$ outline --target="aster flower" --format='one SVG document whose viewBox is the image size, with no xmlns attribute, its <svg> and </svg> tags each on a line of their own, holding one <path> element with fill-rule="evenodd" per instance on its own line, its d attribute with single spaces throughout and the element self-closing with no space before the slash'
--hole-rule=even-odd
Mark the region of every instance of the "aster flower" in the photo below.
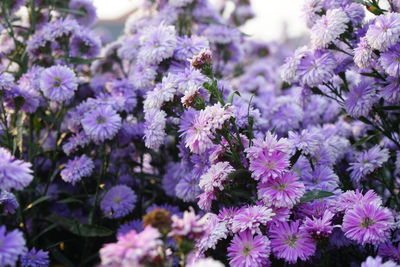
<svg viewBox="0 0 400 267">
<path fill-rule="evenodd" d="M 186 202 L 194 201 L 199 194 L 201 193 L 201 189 L 199 186 L 199 176 L 192 172 L 190 173 L 180 173 L 180 175 L 183 175 L 180 180 L 176 183 L 175 184 L 174 193 L 175 191 L 176 196 Z"/>
<path fill-rule="evenodd" d="M 227 238 L 229 232 L 227 228 L 227 223 L 223 221 L 221 223 L 219 220 L 216 214 L 209 213 L 204 216 L 206 216 L 205 223 L 205 230 L 204 234 L 201 238 L 196 241 L 196 247 L 200 252 L 204 252 L 208 250 L 209 249 L 215 249 L 218 242 L 220 240 Z"/>
<path fill-rule="evenodd" d="M 235 170 L 234 169 L 228 162 L 218 162 L 210 167 L 205 174 L 203 174 L 200 178 L 199 186 L 205 191 L 207 192 L 211 192 L 215 190 L 221 190 L 221 192 L 224 188 L 223 183 L 228 180 L 228 175 Z"/>
<path fill-rule="evenodd" d="M 374 24 L 370 25 L 366 34 L 366 38 L 371 48 L 379 50 L 384 52 L 388 48 L 393 45 L 398 41 L 400 34 L 400 13 L 387 13 L 376 17 Z"/>
<path fill-rule="evenodd" d="M 86 59 L 96 58 L 99 54 L 101 49 L 101 41 L 99 37 L 92 31 L 86 30 L 82 30 L 72 36 L 70 44 L 70 50 L 71 56 Z"/>
<path fill-rule="evenodd" d="M 391 243 L 391 242 L 388 242 L 381 244 L 379 247 L 378 255 L 384 258 L 392 259 L 397 262 L 400 263 L 400 243 L 397 244 L 397 246 Z"/>
<path fill-rule="evenodd" d="M 382 258 L 378 256 L 379 257 L 374 258 L 371 256 L 369 256 L 362 264 L 361 262 L 361 267 L 398 267 L 398 265 L 394 262 L 390 260 L 385 262 L 383 262 Z"/>
<path fill-rule="evenodd" d="M 334 75 L 333 71 L 337 66 L 336 60 L 331 53 L 326 51 L 317 49 L 312 52 L 308 52 L 303 55 L 297 68 L 297 74 L 299 78 L 300 76 L 300 81 L 303 85 L 307 85 L 311 87 L 320 85 L 322 83 L 330 79 Z"/>
<path fill-rule="evenodd" d="M 32 249 L 25 254 L 26 255 L 21 256 L 21 266 L 24 267 L 45 267 L 49 266 L 50 262 L 48 252 L 46 251 L 41 250 L 37 250 L 33 247 Z"/>
<path fill-rule="evenodd" d="M 306 21 L 307 25 L 310 29 L 320 17 L 317 13 L 321 12 L 323 8 L 323 1 L 321 0 L 306 0 L 303 5 L 302 8 L 302 15 Z"/>
<path fill-rule="evenodd" d="M 383 52 L 380 56 L 379 61 L 386 73 L 393 77 L 399 77 L 400 71 L 400 46 L 398 43 L 397 45 L 391 46 L 387 51 Z"/>
<path fill-rule="evenodd" d="M 354 48 L 354 61 L 356 65 L 360 68 L 366 68 L 370 67 L 374 57 L 372 48 L 370 47 L 366 38 L 362 37 L 356 48 Z"/>
<path fill-rule="evenodd" d="M 234 233 L 241 232 L 248 230 L 252 233 L 261 233 L 259 227 L 262 225 L 266 225 L 272 218 L 275 214 L 271 209 L 263 206 L 246 206 L 239 209 L 233 218 L 232 223 L 232 230 Z"/>
<path fill-rule="evenodd" d="M 128 222 L 121 225 L 120 226 L 117 231 L 117 236 L 126 234 L 133 230 L 137 232 L 139 232 L 143 231 L 144 227 L 143 222 L 144 221 L 136 219 L 138 220 L 133 220 Z"/>
<path fill-rule="evenodd" d="M 19 206 L 19 204 L 14 194 L 11 193 L 6 191 L 1 191 L 0 194 L 0 205 L 3 209 L 3 212 L 7 214 L 13 214 Z"/>
<path fill-rule="evenodd" d="M 82 131 L 80 132 L 79 132 L 75 135 L 71 136 L 67 141 L 67 142 L 63 144 L 62 148 L 65 154 L 69 155 L 76 150 L 77 150 L 78 147 L 83 147 L 90 143 L 90 138 Z"/>
<path fill-rule="evenodd" d="M 80 11 L 80 12 L 84 13 L 84 15 L 72 13 L 70 16 L 71 16 L 79 22 L 79 24 L 89 27 L 93 25 L 96 21 L 97 17 L 96 9 L 92 1 L 86 0 L 73 0 L 69 2 L 69 9 L 74 10 Z"/>
<path fill-rule="evenodd" d="M 60 174 L 62 179 L 66 182 L 72 183 L 74 185 L 78 182 L 84 177 L 90 176 L 92 173 L 95 166 L 93 160 L 85 155 L 81 155 L 80 157 L 76 157 L 72 160 L 70 160 L 66 163 L 64 168 L 61 172 Z"/>
<path fill-rule="evenodd" d="M 368 243 L 375 244 L 381 243 L 387 240 L 390 234 L 390 231 L 393 226 L 394 220 L 393 216 L 388 209 L 368 203 L 362 203 L 346 211 L 345 216 L 344 214 L 342 229 L 346 237 L 363 245 Z"/>
<path fill-rule="evenodd" d="M 104 196 L 100 204 L 101 209 L 106 216 L 110 218 L 120 218 L 124 217 L 128 214 L 134 209 L 137 198 L 136 194 L 128 187 L 124 185 L 118 185 L 111 188 Z"/>
<path fill-rule="evenodd" d="M 65 66 L 57 65 L 58 66 L 53 66 L 42 71 L 40 79 L 40 87 L 45 97 L 49 98 L 51 100 L 60 102 L 71 99 L 76 91 L 78 86 L 78 82 L 75 73 L 69 68 Z"/>
<path fill-rule="evenodd" d="M 172 218 L 172 229 L 168 236 L 177 237 L 186 237 L 190 239 L 195 239 L 201 237 L 204 233 L 206 229 L 205 221 L 198 215 L 196 215 L 194 210 L 190 207 L 189 211 L 184 211 L 182 219 L 176 215 L 172 215 L 171 220 Z"/>
<path fill-rule="evenodd" d="M 329 237 L 331 234 L 333 230 L 332 220 L 334 216 L 334 214 L 328 210 L 326 210 L 321 218 L 317 218 L 313 216 L 312 218 L 308 217 L 303 221 L 303 226 L 302 224 L 301 229 L 303 229 L 315 237 Z"/>
<path fill-rule="evenodd" d="M 144 89 L 151 86 L 152 82 L 156 77 L 157 73 L 155 65 L 149 65 L 138 62 L 138 63 L 134 65 L 129 74 L 129 78 L 133 84 L 137 89 Z"/>
<path fill-rule="evenodd" d="M 380 96 L 390 103 L 396 103 L 400 101 L 400 82 L 398 78 L 390 77 L 387 78 L 388 83 L 385 87 L 381 88 L 380 92 Z"/>
<path fill-rule="evenodd" d="M 269 254 L 271 249 L 269 240 L 266 236 L 262 235 L 254 235 L 249 231 L 245 231 L 235 235 L 232 240 L 228 249 L 228 254 L 230 266 L 237 267 L 260 267 L 265 266 L 268 261 Z"/>
<path fill-rule="evenodd" d="M 175 58 L 182 61 L 186 61 L 190 59 L 194 56 L 198 54 L 204 49 L 208 49 L 209 47 L 209 43 L 207 39 L 207 38 L 200 36 L 193 35 L 189 37 L 188 36 L 178 37 L 177 38 L 177 46 L 174 52 L 174 58 Z"/>
<path fill-rule="evenodd" d="M 166 136 L 165 130 L 166 122 L 166 118 L 167 114 L 161 110 L 151 110 L 145 113 L 145 118 L 146 122 L 144 134 L 145 143 L 146 147 L 156 150 L 163 144 Z"/>
<path fill-rule="evenodd" d="M 331 9 L 327 11 L 325 15 L 318 19 L 314 25 L 311 30 L 311 42 L 314 48 L 324 48 L 346 31 L 347 27 L 347 23 L 350 21 L 347 15 L 343 10 L 338 8 L 339 9 Z"/>
<path fill-rule="evenodd" d="M 119 235 L 116 243 L 105 244 L 101 250 L 100 248 L 100 257 L 103 265 L 128 266 L 140 266 L 140 262 L 143 260 L 152 260 L 158 255 L 157 248 L 162 245 L 161 236 L 158 230 L 148 225 L 142 232 L 138 233 L 134 230 L 131 231 L 124 235 Z"/>
<path fill-rule="evenodd" d="M 302 131 L 298 133 L 298 132 L 289 131 L 288 136 L 288 140 L 292 145 L 293 146 L 299 150 L 300 150 L 305 154 L 309 154 L 314 151 L 317 150 L 321 142 L 322 136 L 314 132 L 312 132 L 306 129 L 303 129 Z"/>
<path fill-rule="evenodd" d="M 345 104 L 346 110 L 352 117 L 357 118 L 362 116 L 366 117 L 374 104 L 378 101 L 376 90 L 369 81 L 361 81 L 358 85 L 352 88 L 347 96 Z"/>
<path fill-rule="evenodd" d="M 121 118 L 114 109 L 107 105 L 101 105 L 89 112 L 84 115 L 81 123 L 85 132 L 92 140 L 101 142 L 106 140 L 111 139 L 115 136 L 121 127 Z"/>
<path fill-rule="evenodd" d="M 270 179 L 267 183 L 259 183 L 257 189 L 258 187 L 258 198 L 262 200 L 265 204 L 269 205 L 271 204 L 277 207 L 287 207 L 291 208 L 298 202 L 305 192 L 305 188 L 303 183 L 299 179 L 296 173 L 292 172 L 288 172 L 281 175 L 274 179 Z"/>
<path fill-rule="evenodd" d="M 292 222 L 281 222 L 271 226 L 270 232 L 271 246 L 274 256 L 280 259 L 283 259 L 288 262 L 294 264 L 299 259 L 304 261 L 314 255 L 316 249 L 316 245 L 313 240 L 305 230 L 300 229 L 300 221 L 294 221 Z"/>
<path fill-rule="evenodd" d="M 224 267 L 224 264 L 211 258 L 203 258 L 198 260 L 197 260 L 193 263 L 188 266 L 189 267 L 205 267 L 203 266 L 212 267 Z"/>
<path fill-rule="evenodd" d="M 214 193 L 215 192 L 204 192 L 197 196 L 197 197 L 199 200 L 197 204 L 198 204 L 199 208 L 206 211 L 210 211 L 211 209 L 212 202 L 217 199 Z"/>
<path fill-rule="evenodd" d="M 339 178 L 329 166 L 323 165 L 319 165 L 312 171 L 307 171 L 302 174 L 302 180 L 304 184 L 308 190 L 324 190 L 333 191 L 338 188 L 339 184 Z"/>
<path fill-rule="evenodd" d="M 41 100 L 39 95 L 37 91 L 28 89 L 22 88 L 18 86 L 13 86 L 4 92 L 4 97 L 5 107 L 10 110 L 16 111 L 18 108 L 25 112 L 30 113 L 35 112 L 39 105 Z"/>
<path fill-rule="evenodd" d="M 175 27 L 168 25 L 161 24 L 157 26 L 150 26 L 144 30 L 140 40 L 141 46 L 138 55 L 138 59 L 143 62 L 147 64 L 157 64 L 166 59 L 172 56 L 176 47 L 176 43 L 177 43 Z"/>
<path fill-rule="evenodd" d="M 385 148 L 382 149 L 377 145 L 370 149 L 359 154 L 356 162 L 350 163 L 350 167 L 347 170 L 351 171 L 350 176 L 354 183 L 358 184 L 360 180 L 382 166 L 389 158 L 389 151 Z"/>
<path fill-rule="evenodd" d="M 367 203 L 377 206 L 383 205 L 382 204 L 382 199 L 372 190 L 367 191 L 364 195 L 357 189 L 356 191 L 350 190 L 345 192 L 338 196 L 335 200 L 331 202 L 330 208 L 338 212 L 346 211 L 347 210 L 353 208 L 356 204 Z"/>
<path fill-rule="evenodd" d="M 0 189 L 2 190 L 9 191 L 13 189 L 17 190 L 21 190 L 28 186 L 33 179 L 31 167 L 31 163 L 25 162 L 21 160 L 16 159 L 9 151 L 5 149 L 0 147 Z"/>
<path fill-rule="evenodd" d="M 282 65 L 280 71 L 281 77 L 284 81 L 288 82 L 292 82 L 297 81 L 299 77 L 297 74 L 297 70 L 302 58 L 308 53 L 308 48 L 305 46 L 298 48 L 295 51 L 293 56 L 285 59 L 285 64 Z"/>
<path fill-rule="evenodd" d="M 20 256 L 25 254 L 27 250 L 25 246 L 26 243 L 22 233 L 18 230 L 14 230 L 6 233 L 6 226 L 0 226 L 0 266 L 16 266 L 17 261 Z"/>
</svg>

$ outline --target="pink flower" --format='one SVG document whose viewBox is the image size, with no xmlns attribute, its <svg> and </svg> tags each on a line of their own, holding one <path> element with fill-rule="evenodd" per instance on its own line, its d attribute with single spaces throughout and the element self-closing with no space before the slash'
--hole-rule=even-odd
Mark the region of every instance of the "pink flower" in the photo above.
<svg viewBox="0 0 400 267">
<path fill-rule="evenodd" d="M 199 186 L 206 192 L 212 192 L 215 190 L 221 190 L 221 192 L 224 188 L 223 184 L 228 178 L 228 174 L 234 171 L 235 169 L 227 162 L 218 162 L 210 167 L 205 174 L 203 174 L 200 178 Z"/>
<path fill-rule="evenodd" d="M 272 218 L 275 214 L 272 209 L 262 206 L 248 206 L 240 209 L 236 214 L 233 219 L 232 224 L 232 231 L 236 233 L 237 232 L 241 232 L 249 229 L 252 233 L 261 233 L 259 227 L 262 225 L 266 225 Z"/>
<path fill-rule="evenodd" d="M 205 224 L 204 220 L 201 219 L 200 216 L 196 215 L 193 209 L 194 208 L 190 208 L 190 211 L 185 211 L 183 215 L 183 218 L 181 218 L 176 215 L 171 216 L 172 222 L 172 229 L 169 235 L 172 236 L 180 236 L 187 237 L 193 239 L 197 237 L 199 237 L 203 235 L 205 230 Z"/>
</svg>

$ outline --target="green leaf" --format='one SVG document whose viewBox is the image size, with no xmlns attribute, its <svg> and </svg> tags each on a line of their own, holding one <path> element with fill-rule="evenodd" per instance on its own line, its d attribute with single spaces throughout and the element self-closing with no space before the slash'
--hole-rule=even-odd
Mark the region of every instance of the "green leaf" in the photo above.
<svg viewBox="0 0 400 267">
<path fill-rule="evenodd" d="M 58 10 L 57 11 L 73 14 L 83 16 L 84 16 L 87 14 L 83 11 L 79 10 L 75 10 L 64 8 L 59 7 L 54 9 Z"/>
<path fill-rule="evenodd" d="M 240 179 L 251 179 L 251 174 L 248 170 L 244 169 L 240 169 L 230 173 L 228 176 L 228 177 L 234 181 Z"/>
<path fill-rule="evenodd" d="M 91 64 L 93 62 L 100 59 L 103 59 L 98 57 L 96 58 L 85 59 L 76 57 L 66 57 L 67 60 L 71 63 L 75 65 L 87 64 Z"/>
<path fill-rule="evenodd" d="M 56 223 L 63 228 L 72 233 L 79 236 L 88 237 L 100 237 L 109 236 L 114 233 L 113 232 L 113 231 L 107 228 L 100 225 L 95 225 L 83 224 L 78 221 L 74 220 L 61 216 L 59 216 L 54 214 L 46 218 L 50 221 Z"/>
<path fill-rule="evenodd" d="M 377 134 L 376 132 L 375 134 L 369 135 L 362 138 L 355 143 L 354 144 L 353 146 L 359 146 L 369 141 L 378 135 Z"/>
<path fill-rule="evenodd" d="M 53 197 L 51 196 L 50 196 L 46 195 L 48 196 L 43 196 L 39 198 L 33 202 L 28 205 L 27 206 L 24 211 L 28 210 L 42 202 L 43 202 Z"/>
<path fill-rule="evenodd" d="M 233 91 L 229 94 L 228 99 L 228 103 L 231 104 L 233 103 L 233 99 L 235 94 L 239 96 L 241 96 L 239 92 L 235 90 L 236 91 Z"/>
<path fill-rule="evenodd" d="M 312 201 L 318 199 L 327 197 L 335 195 L 332 193 L 327 191 L 317 190 L 316 191 L 312 191 L 306 192 L 300 200 L 300 203 L 304 203 Z"/>
<path fill-rule="evenodd" d="M 84 203 L 83 201 L 78 199 L 74 197 L 70 197 L 68 198 L 67 198 L 57 201 L 57 203 L 61 203 L 65 204 L 70 203 L 79 203 L 83 204 Z"/>
</svg>

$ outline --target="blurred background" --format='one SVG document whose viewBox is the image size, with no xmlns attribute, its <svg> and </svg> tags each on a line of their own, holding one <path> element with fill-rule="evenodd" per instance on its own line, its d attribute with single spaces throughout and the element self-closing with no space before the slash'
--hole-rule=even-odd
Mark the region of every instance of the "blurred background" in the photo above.
<svg viewBox="0 0 400 267">
<path fill-rule="evenodd" d="M 296 39 L 308 32 L 304 21 L 301 17 L 301 12 L 302 0 L 251 0 L 253 9 L 256 14 L 256 18 L 250 21 L 241 28 L 243 32 L 257 39 L 267 40 L 266 41 L 290 39 Z M 114 38 L 118 36 L 122 30 L 125 21 L 129 15 L 141 2 L 141 0 L 93 0 L 98 12 L 99 20 L 98 27 L 108 29 Z M 217 5 L 222 0 L 209 0 Z"/>
</svg>

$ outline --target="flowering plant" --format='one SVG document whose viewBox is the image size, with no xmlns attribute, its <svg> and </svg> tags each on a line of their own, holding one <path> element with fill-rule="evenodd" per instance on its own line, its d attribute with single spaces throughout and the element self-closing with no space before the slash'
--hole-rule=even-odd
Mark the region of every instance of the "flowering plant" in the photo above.
<svg viewBox="0 0 400 267">
<path fill-rule="evenodd" d="M 96 20 L 96 9 L 90 0 L 55 1 L 51 0 L 5 0 L 0 2 L 0 134 L 0 266 L 46 266 L 59 264 L 67 266 L 245 266 L 282 266 L 287 264 L 333 266 L 398 266 L 400 262 L 400 159 L 399 114 L 400 3 L 390 0 L 386 8 L 374 0 L 362 1 L 305 0 L 303 10 L 305 21 L 310 30 L 310 44 L 293 50 L 293 43 L 255 41 L 241 32 L 239 27 L 254 16 L 249 0 L 224 1 L 217 7 L 205 0 L 144 0 L 139 10 L 127 20 L 122 36 L 112 42 L 92 28 Z M 229 13 L 229 1 L 234 7 Z"/>
</svg>

